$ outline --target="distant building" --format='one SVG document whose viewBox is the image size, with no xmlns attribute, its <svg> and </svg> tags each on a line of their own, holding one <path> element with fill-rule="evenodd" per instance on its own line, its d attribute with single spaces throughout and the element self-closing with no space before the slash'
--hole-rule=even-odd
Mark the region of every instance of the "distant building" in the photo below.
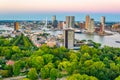
<svg viewBox="0 0 120 80">
<path fill-rule="evenodd" d="M 73 49 L 74 47 L 74 30 L 70 29 L 65 29 L 64 32 L 64 46 L 69 49 Z"/>
<path fill-rule="evenodd" d="M 101 23 L 105 24 L 105 17 L 103 15 L 101 18 Z"/>
<path fill-rule="evenodd" d="M 70 25 L 69 26 L 73 28 L 74 28 L 75 22 L 75 17 L 74 16 L 70 16 L 70 24 L 69 22 Z"/>
<path fill-rule="evenodd" d="M 52 16 L 52 23 L 56 20 L 56 16 L 54 16 L 56 15 Z"/>
<path fill-rule="evenodd" d="M 17 31 L 19 30 L 19 22 L 15 22 L 14 25 L 14 30 Z"/>
<path fill-rule="evenodd" d="M 75 28 L 80 28 L 80 23 L 79 22 L 75 22 Z"/>
<path fill-rule="evenodd" d="M 85 28 L 85 23 L 84 22 L 80 22 L 80 28 Z"/>
<path fill-rule="evenodd" d="M 104 26 L 101 22 L 100 25 L 100 32 L 99 30 L 100 34 L 102 34 L 104 33 Z"/>
<path fill-rule="evenodd" d="M 58 23 L 58 29 L 63 29 L 63 23 L 64 22 L 60 21 Z"/>
<path fill-rule="evenodd" d="M 85 29 L 89 29 L 88 28 L 90 21 L 90 16 L 88 14 L 86 17 L 85 25 Z"/>
<path fill-rule="evenodd" d="M 14 61 L 10 60 L 6 62 L 6 65 L 9 65 L 13 66 L 14 65 Z"/>
<path fill-rule="evenodd" d="M 56 41 L 47 41 L 46 43 L 49 47 L 53 47 L 56 46 Z"/>
<path fill-rule="evenodd" d="M 117 23 L 112 25 L 112 30 L 117 31 L 115 30 L 120 30 L 120 24 Z"/>
<path fill-rule="evenodd" d="M 15 29 L 11 27 L 9 27 L 6 25 L 0 25 L 0 31 L 13 31 Z"/>
<path fill-rule="evenodd" d="M 105 24 L 105 17 L 103 15 L 101 18 L 100 29 L 100 33 L 103 33 L 104 32 Z"/>
<path fill-rule="evenodd" d="M 56 18 L 55 14 L 53 17 L 52 15 L 52 26 L 55 28 L 57 28 L 58 23 L 56 19 Z"/>
<path fill-rule="evenodd" d="M 70 16 L 66 16 L 66 28 L 67 28 L 71 27 L 69 26 L 70 20 Z"/>
<path fill-rule="evenodd" d="M 66 26 L 66 22 L 64 20 L 63 25 L 63 29 L 64 29 L 68 28 Z"/>
<path fill-rule="evenodd" d="M 75 17 L 73 16 L 66 16 L 66 28 L 74 28 L 75 24 Z"/>
<path fill-rule="evenodd" d="M 94 19 L 90 19 L 88 26 L 88 33 L 92 33 L 96 30 L 94 30 L 95 28 Z"/>
</svg>

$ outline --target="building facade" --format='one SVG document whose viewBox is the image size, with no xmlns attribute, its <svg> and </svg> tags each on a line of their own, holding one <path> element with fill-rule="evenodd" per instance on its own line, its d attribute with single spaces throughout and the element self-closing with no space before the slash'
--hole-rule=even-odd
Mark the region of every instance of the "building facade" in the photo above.
<svg viewBox="0 0 120 80">
<path fill-rule="evenodd" d="M 95 29 L 94 19 L 90 19 L 88 26 L 88 33 L 94 33 Z"/>
<path fill-rule="evenodd" d="M 88 29 L 90 21 L 90 16 L 88 14 L 86 17 L 85 25 L 85 29 Z"/>
<path fill-rule="evenodd" d="M 105 17 L 103 15 L 101 18 L 100 29 L 100 33 L 103 33 L 104 32 L 105 24 Z"/>
<path fill-rule="evenodd" d="M 64 46 L 69 49 L 73 49 L 74 47 L 74 30 L 70 29 L 65 29 L 63 35 L 64 33 Z"/>
<path fill-rule="evenodd" d="M 56 19 L 56 18 L 55 14 L 53 17 L 52 15 L 52 26 L 55 28 L 57 28 L 58 23 Z"/>
<path fill-rule="evenodd" d="M 14 30 L 17 31 L 19 30 L 19 22 L 15 22 L 14 25 Z"/>
<path fill-rule="evenodd" d="M 75 24 L 75 17 L 73 16 L 66 16 L 66 28 L 74 28 Z"/>
</svg>

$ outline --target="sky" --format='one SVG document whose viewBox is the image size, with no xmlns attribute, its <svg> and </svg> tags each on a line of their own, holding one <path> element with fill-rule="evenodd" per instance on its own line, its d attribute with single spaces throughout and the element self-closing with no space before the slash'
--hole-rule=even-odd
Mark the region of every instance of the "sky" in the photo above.
<svg viewBox="0 0 120 80">
<path fill-rule="evenodd" d="M 82 14 L 80 15 L 86 14 L 90 14 L 94 16 L 100 15 L 101 13 L 101 16 L 104 16 L 104 14 L 108 16 L 108 14 L 110 19 L 111 15 L 114 18 L 117 17 L 117 19 L 112 19 L 113 20 L 119 21 L 120 19 L 119 15 L 118 14 L 120 14 L 120 0 L 0 0 L 0 20 L 3 19 L 21 19 L 23 18 L 28 19 L 28 18 L 30 19 L 35 18 L 35 14 L 36 16 L 37 14 L 36 18 L 37 17 L 41 15 L 42 16 L 47 16 L 48 14 L 48 17 L 52 15 L 52 14 L 56 15 L 60 15 L 61 13 L 61 16 L 70 15 L 75 15 Z M 117 16 L 118 15 L 118 17 Z"/>
</svg>

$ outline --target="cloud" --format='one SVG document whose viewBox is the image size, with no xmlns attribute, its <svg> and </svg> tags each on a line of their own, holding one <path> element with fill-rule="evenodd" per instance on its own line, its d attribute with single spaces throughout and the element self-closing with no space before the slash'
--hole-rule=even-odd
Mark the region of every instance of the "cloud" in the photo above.
<svg viewBox="0 0 120 80">
<path fill-rule="evenodd" d="M 119 2 L 120 4 L 120 0 L 0 0 L 0 11 L 3 12 L 1 11 L 5 12 L 8 11 L 6 12 L 13 11 L 18 12 L 33 11 L 49 11 L 47 12 L 52 11 L 68 11 L 83 12 L 114 12 L 112 13 L 116 12 L 120 12 L 120 8 L 119 10 L 120 7 Z"/>
</svg>

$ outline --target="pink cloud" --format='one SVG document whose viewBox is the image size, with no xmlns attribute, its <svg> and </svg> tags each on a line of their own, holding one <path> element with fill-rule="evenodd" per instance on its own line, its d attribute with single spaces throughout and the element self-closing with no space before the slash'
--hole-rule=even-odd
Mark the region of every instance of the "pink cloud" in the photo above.
<svg viewBox="0 0 120 80">
<path fill-rule="evenodd" d="M 0 11 L 68 11 L 83 12 L 112 12 L 112 13 L 116 12 L 120 12 L 120 8 L 119 10 L 120 7 L 119 2 L 120 4 L 120 0 L 0 0 Z"/>
</svg>

